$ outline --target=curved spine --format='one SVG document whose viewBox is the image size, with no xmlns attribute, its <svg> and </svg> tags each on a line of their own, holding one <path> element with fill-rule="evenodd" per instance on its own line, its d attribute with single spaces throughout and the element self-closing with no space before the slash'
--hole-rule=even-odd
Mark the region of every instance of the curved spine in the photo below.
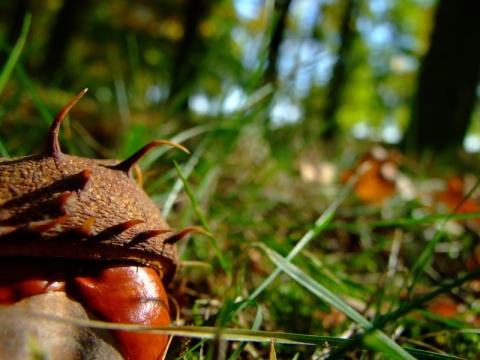
<svg viewBox="0 0 480 360">
<path fill-rule="evenodd" d="M 189 154 L 188 149 L 181 145 L 167 140 L 155 140 L 146 145 L 139 150 L 131 156 L 117 165 L 110 167 L 111 169 L 118 170 L 122 171 L 126 173 L 131 177 L 132 170 L 138 162 L 147 152 L 156 147 L 164 145 L 168 145 L 174 147 L 183 151 Z"/>
<path fill-rule="evenodd" d="M 48 156 L 57 158 L 62 154 L 59 143 L 58 138 L 59 129 L 62 122 L 64 118 L 68 113 L 71 108 L 79 101 L 88 90 L 88 88 L 85 88 L 72 99 L 67 105 L 62 108 L 54 120 L 49 130 L 46 144 L 45 153 Z"/>
</svg>

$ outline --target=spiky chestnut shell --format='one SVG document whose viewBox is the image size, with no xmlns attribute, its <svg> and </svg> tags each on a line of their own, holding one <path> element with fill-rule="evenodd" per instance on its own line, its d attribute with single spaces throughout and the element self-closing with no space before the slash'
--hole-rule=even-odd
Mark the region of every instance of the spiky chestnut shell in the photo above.
<svg viewBox="0 0 480 360">
<path fill-rule="evenodd" d="M 132 169 L 140 158 L 151 148 L 165 143 L 185 150 L 182 146 L 166 141 L 156 141 L 149 144 L 125 161 L 88 159 L 61 153 L 58 138 L 58 132 L 62 119 L 87 90 L 86 88 L 59 112 L 50 129 L 44 153 L 9 159 L 0 158 L 0 256 L 21 256 L 71 258 L 90 260 L 126 260 L 147 265 L 159 271 L 164 283 L 169 283 L 176 271 L 178 260 L 175 242 L 191 229 L 176 234 L 171 231 L 158 209 L 132 176 Z"/>
</svg>

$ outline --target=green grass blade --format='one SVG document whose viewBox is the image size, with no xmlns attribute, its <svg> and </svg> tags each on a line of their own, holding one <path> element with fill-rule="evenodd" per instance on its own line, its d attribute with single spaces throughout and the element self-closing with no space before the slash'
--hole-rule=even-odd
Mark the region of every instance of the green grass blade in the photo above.
<svg viewBox="0 0 480 360">
<path fill-rule="evenodd" d="M 207 139 L 202 140 L 200 144 L 196 147 L 195 151 L 190 158 L 184 167 L 182 172 L 185 180 L 188 178 L 194 169 L 205 150 L 207 143 L 208 137 Z M 176 181 L 165 202 L 162 209 L 162 214 L 164 218 L 167 218 L 180 192 L 183 188 L 184 181 L 181 178 Z"/>
<path fill-rule="evenodd" d="M 432 215 L 419 218 L 400 218 L 396 219 L 355 222 L 344 224 L 332 224 L 327 227 L 327 230 L 333 230 L 340 229 L 348 231 L 357 231 L 362 225 L 372 229 L 376 228 L 395 227 L 401 227 L 435 223 L 436 222 L 448 220 L 460 220 L 458 221 L 480 218 L 480 212 L 471 212 L 473 213 L 455 214 L 448 214 Z"/>
<path fill-rule="evenodd" d="M 444 232 L 445 227 L 448 221 L 468 198 L 470 197 L 480 184 L 480 179 L 465 196 L 462 200 L 452 212 L 441 224 L 432 240 L 428 242 L 428 243 L 424 250 L 420 255 L 417 260 L 412 267 L 410 274 L 411 282 L 409 286 L 409 294 L 410 294 L 419 278 L 422 275 L 430 261 L 434 253 L 436 245 L 438 244 L 441 239 Z"/>
<path fill-rule="evenodd" d="M 353 342 L 353 340 L 335 337 L 321 336 L 282 332 L 241 329 L 193 326 L 158 326 L 131 324 L 122 324 L 96 320 L 90 320 L 66 317 L 48 313 L 25 311 L 27 310 L 16 309 L 16 315 L 21 316 L 29 316 L 40 320 L 45 319 L 61 323 L 95 329 L 118 330 L 157 334 L 163 334 L 208 340 L 214 339 L 220 334 L 223 340 L 230 341 L 242 341 L 268 343 L 273 340 L 275 343 L 289 345 L 299 345 L 334 346 L 344 346 Z M 427 351 L 412 349 L 406 349 L 419 358 L 427 359 L 450 360 L 457 360 L 460 358 L 447 355 L 434 353 Z M 262 315 L 258 312 L 253 326 L 256 327 Z M 470 329 L 470 332 L 475 333 L 476 329 Z M 190 353 L 195 345 L 187 351 Z"/>
<path fill-rule="evenodd" d="M 373 324 L 366 319 L 359 313 L 337 296 L 317 282 L 285 258 L 263 244 L 257 245 L 264 250 L 278 269 L 282 271 L 319 298 L 331 305 L 337 308 L 350 318 L 361 326 L 370 333 L 366 335 L 364 339 L 365 343 L 384 353 L 392 359 L 414 359 L 407 351 L 397 344 L 384 333 L 376 329 Z"/>
<path fill-rule="evenodd" d="M 177 162 L 173 161 L 178 174 L 183 183 L 184 188 L 186 193 L 189 198 L 194 210 L 199 218 L 202 225 L 207 231 L 211 233 L 211 229 L 190 186 Z M 221 266 L 227 275 L 231 278 L 231 266 L 227 262 L 224 257 L 222 252 L 219 247 L 216 241 L 213 237 L 209 236 L 210 241 L 213 248 L 219 260 Z"/>
<path fill-rule="evenodd" d="M 466 360 L 463 358 L 457 357 L 444 354 L 421 350 L 409 348 L 405 349 L 412 355 L 419 359 L 423 359 L 428 360 L 428 359 L 441 360 Z"/>
<path fill-rule="evenodd" d="M 353 176 L 351 178 L 335 199 L 316 221 L 313 228 L 309 230 L 305 234 L 289 253 L 285 259 L 289 262 L 293 260 L 295 256 L 299 254 L 310 242 L 324 230 L 327 228 L 333 218 L 335 213 L 352 189 L 358 178 L 361 173 L 361 169 Z M 277 267 L 249 296 L 247 300 L 253 300 L 267 288 L 276 278 L 282 272 Z M 237 311 L 241 311 L 247 304 L 246 302 L 239 306 Z"/>
<path fill-rule="evenodd" d="M 10 153 L 8 151 L 5 146 L 2 138 L 0 138 L 0 157 L 10 158 Z"/>
<path fill-rule="evenodd" d="M 1 95 L 12 72 L 20 56 L 27 39 L 28 33 L 30 27 L 31 19 L 31 13 L 26 13 L 21 30 L 19 38 L 16 43 L 7 61 L 0 74 L 0 95 Z"/>
<path fill-rule="evenodd" d="M 23 67 L 20 61 L 17 61 L 15 68 L 15 72 L 19 80 L 25 88 L 30 94 L 35 105 L 37 109 L 47 125 L 50 125 L 53 119 L 53 117 L 46 105 L 44 103 L 37 91 L 34 84 Z M 8 44 L 4 40 L 0 38 L 1 47 L 6 51 L 10 53 L 10 48 Z"/>
<path fill-rule="evenodd" d="M 382 326 L 389 321 L 394 321 L 404 315 L 414 310 L 419 308 L 424 304 L 442 294 L 447 294 L 452 293 L 453 289 L 457 288 L 465 284 L 469 281 L 480 278 L 480 268 L 477 268 L 461 276 L 448 280 L 437 288 L 426 294 L 418 296 L 411 301 L 403 302 L 397 310 L 386 315 L 379 319 L 378 323 Z"/>
<path fill-rule="evenodd" d="M 252 330 L 257 330 L 259 329 L 263 319 L 263 312 L 261 307 L 257 307 L 257 311 L 255 319 L 252 326 Z M 241 342 L 229 358 L 229 360 L 234 360 L 238 358 L 243 350 L 247 344 L 247 342 Z"/>
</svg>

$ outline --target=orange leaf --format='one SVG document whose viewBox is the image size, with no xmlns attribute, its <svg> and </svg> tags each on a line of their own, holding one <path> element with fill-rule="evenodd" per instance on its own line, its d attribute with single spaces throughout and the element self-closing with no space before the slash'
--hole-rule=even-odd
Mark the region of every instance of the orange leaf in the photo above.
<svg viewBox="0 0 480 360">
<path fill-rule="evenodd" d="M 366 170 L 360 175 L 358 180 L 354 187 L 353 191 L 358 198 L 363 202 L 369 204 L 375 204 L 379 205 L 396 193 L 396 179 L 399 171 L 398 166 L 400 156 L 394 152 L 388 152 L 382 147 L 376 146 L 356 164 L 354 170 L 345 172 L 341 181 L 346 182 L 358 168 L 365 166 Z"/>
</svg>

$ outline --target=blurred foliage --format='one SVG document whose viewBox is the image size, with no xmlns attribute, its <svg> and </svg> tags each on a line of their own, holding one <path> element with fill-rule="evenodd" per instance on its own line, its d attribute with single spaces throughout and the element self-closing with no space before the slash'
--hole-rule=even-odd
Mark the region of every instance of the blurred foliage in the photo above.
<svg viewBox="0 0 480 360">
<path fill-rule="evenodd" d="M 82 123 L 94 137 L 109 147 L 134 123 L 151 128 L 162 126 L 163 131 L 168 133 L 184 129 L 213 117 L 228 115 L 246 105 L 254 112 L 259 108 L 250 102 L 252 94 L 262 85 L 262 74 L 268 64 L 267 52 L 271 50 L 270 38 L 275 30 L 282 2 L 245 1 L 115 1 L 71 3 L 58 0 L 42 2 L 19 1 L 2 4 L 0 29 L 4 40 L 4 51 L 17 40 L 25 11 L 33 14 L 31 30 L 20 62 L 35 83 L 35 87 L 48 107 L 57 108 L 66 101 L 44 92 L 56 89 L 73 93 L 86 86 L 90 87 L 96 101 L 90 103 L 89 116 Z M 284 128 L 303 137 L 307 144 L 318 139 L 328 126 L 322 116 L 334 64 L 339 61 L 344 62 L 346 77 L 341 80 L 340 100 L 334 110 L 343 133 L 358 124 L 369 130 L 362 137 L 397 143 L 409 117 L 409 105 L 421 56 L 427 51 L 434 4 L 430 1 L 413 0 L 397 2 L 384 0 L 356 1 L 354 18 L 349 26 L 355 35 L 347 58 L 340 59 L 336 56 L 342 41 L 341 24 L 348 1 L 311 1 L 297 0 L 291 2 L 277 60 L 278 78 L 274 83 L 274 92 L 256 102 L 261 111 L 251 118 L 269 124 L 268 136 L 275 137 L 275 131 Z M 25 86 L 17 74 L 10 82 L 7 97 L 11 99 L 25 93 Z M 108 129 L 120 122 L 122 131 L 113 133 Z M 10 112 L 4 124 L 16 116 Z M 383 134 L 390 129 L 393 137 Z"/>
</svg>

